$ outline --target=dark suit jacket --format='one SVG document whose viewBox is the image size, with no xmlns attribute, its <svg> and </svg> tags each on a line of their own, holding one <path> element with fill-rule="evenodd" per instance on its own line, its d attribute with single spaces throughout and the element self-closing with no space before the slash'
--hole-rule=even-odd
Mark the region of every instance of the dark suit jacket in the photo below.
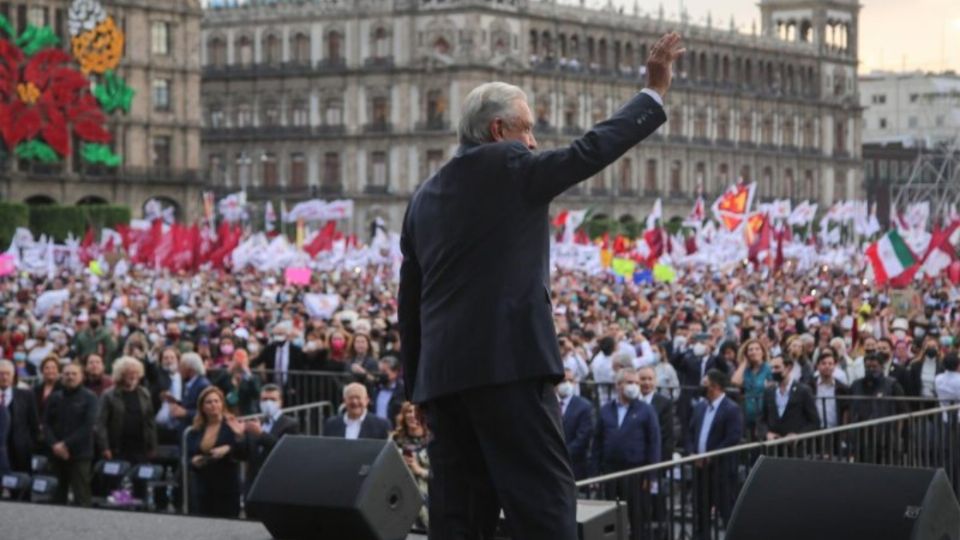
<svg viewBox="0 0 960 540">
<path fill-rule="evenodd" d="M 397 415 L 399 414 L 401 407 L 406 398 L 406 394 L 402 380 L 398 379 L 396 382 L 396 386 L 389 400 L 387 407 L 387 419 L 392 428 L 395 424 Z M 372 393 L 370 401 L 370 412 L 376 414 L 377 399 L 382 389 L 378 384 Z"/>
<path fill-rule="evenodd" d="M 630 404 L 622 424 L 618 428 L 618 400 L 614 400 L 601 407 L 593 447 L 594 465 L 597 473 L 606 473 L 656 463 L 661 460 L 660 427 L 655 410 L 645 402 L 634 399 Z"/>
<path fill-rule="evenodd" d="M 576 479 L 586 478 L 589 473 L 588 467 L 589 463 L 588 459 L 591 441 L 594 435 L 595 421 L 593 407 L 586 399 L 574 395 L 569 398 L 569 402 L 562 418 L 564 436 L 574 473 Z"/>
<path fill-rule="evenodd" d="M 657 129 L 666 119 L 663 109 L 650 96 L 641 93 L 570 146 L 548 151 L 532 152 L 517 141 L 462 146 L 454 157 L 416 191 L 409 204 L 403 222 L 401 239 L 402 259 L 398 310 L 406 388 L 414 402 L 423 402 L 467 389 L 540 378 L 561 379 L 563 368 L 553 322 L 549 285 L 549 202 L 577 183 L 593 176 Z"/>
<path fill-rule="evenodd" d="M 740 443 L 743 436 L 743 416 L 740 407 L 731 399 L 725 396 L 720 402 L 709 431 L 705 447 L 707 452 L 734 446 Z M 701 400 L 695 407 L 689 428 L 689 434 L 687 441 L 686 450 L 688 454 L 697 453 L 697 447 L 708 405 L 707 400 Z"/>
<path fill-rule="evenodd" d="M 361 425 L 358 438 L 363 439 L 385 439 L 389 438 L 390 426 L 387 421 L 368 412 Z M 328 437 L 345 437 L 345 431 L 346 427 L 343 416 L 337 415 L 326 420 L 324 427 L 323 436 Z"/>
<path fill-rule="evenodd" d="M 10 426 L 8 437 L 0 440 L 5 442 L 11 466 L 14 470 L 22 472 L 30 472 L 30 463 L 32 455 L 39 446 L 41 434 L 40 420 L 35 399 L 30 389 L 14 388 L 12 400 L 8 407 Z"/>
<path fill-rule="evenodd" d="M 675 448 L 674 419 L 674 405 L 672 400 L 664 396 L 658 392 L 655 392 L 652 401 L 652 405 L 657 415 L 660 429 L 661 451 L 661 459 L 666 460 L 671 459 Z"/>
<path fill-rule="evenodd" d="M 767 388 L 764 392 L 763 402 L 764 406 L 758 433 L 763 440 L 769 431 L 782 436 L 791 433 L 801 433 L 819 429 L 820 421 L 812 392 L 809 387 L 801 383 L 791 382 L 788 401 L 782 417 L 778 413 L 775 393 L 778 387 Z"/>
<path fill-rule="evenodd" d="M 252 368 L 263 366 L 266 370 L 274 370 L 276 359 L 276 353 L 278 345 L 275 341 L 266 346 L 256 358 L 251 361 L 250 366 Z M 302 348 L 289 343 L 288 371 L 301 371 L 310 369 L 307 360 L 307 356 L 303 353 Z M 279 384 L 279 380 L 275 378 L 272 372 L 265 381 L 270 383 Z"/>
<path fill-rule="evenodd" d="M 10 430 L 10 415 L 6 407 L 0 406 L 0 441 L 6 441 Z M 10 471 L 10 462 L 8 456 L 7 444 L 0 444 L 0 474 L 4 474 Z"/>
<path fill-rule="evenodd" d="M 274 447 L 284 435 L 297 435 L 300 431 L 299 424 L 292 418 L 281 415 L 273 424 L 269 432 L 262 432 L 258 437 L 246 433 L 244 442 L 247 448 L 246 454 L 249 466 L 246 481 L 248 490 L 253 483 L 260 469 Z"/>
<path fill-rule="evenodd" d="M 922 392 L 922 378 L 923 360 L 913 362 L 905 368 L 906 372 L 903 378 L 903 385 L 905 394 L 909 396 L 921 396 Z M 936 374 L 940 374 L 944 371 L 942 362 L 937 361 L 936 366 Z M 939 406 L 934 402 L 930 402 L 927 406 L 932 407 Z"/>
<path fill-rule="evenodd" d="M 188 385 L 188 381 L 183 381 L 183 392 L 182 405 L 186 410 L 187 414 L 182 418 L 180 427 L 181 432 L 192 424 L 198 409 L 198 401 L 201 391 L 212 383 L 204 376 L 198 376 L 192 385 Z"/>
</svg>

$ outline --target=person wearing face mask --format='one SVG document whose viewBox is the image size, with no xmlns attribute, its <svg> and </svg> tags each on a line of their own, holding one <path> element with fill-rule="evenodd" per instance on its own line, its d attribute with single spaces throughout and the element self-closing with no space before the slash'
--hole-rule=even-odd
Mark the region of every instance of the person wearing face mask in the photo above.
<svg viewBox="0 0 960 540">
<path fill-rule="evenodd" d="M 377 381 L 373 391 L 371 402 L 375 415 L 390 422 L 391 428 L 403 404 L 405 395 L 403 383 L 399 375 L 399 358 L 393 355 L 387 355 L 379 359 Z"/>
<path fill-rule="evenodd" d="M 271 371 L 265 376 L 265 382 L 270 382 L 279 386 L 285 390 L 289 402 L 292 390 L 288 385 L 290 371 L 300 371 L 308 369 L 305 356 L 302 349 L 291 342 L 291 337 L 298 334 L 290 322 L 281 322 L 273 327 L 271 343 L 262 349 L 259 356 L 249 364 L 251 368 L 259 368 Z"/>
<path fill-rule="evenodd" d="M 698 403 L 690 423 L 685 450 L 688 455 L 702 454 L 739 445 L 743 436 L 744 423 L 741 408 L 731 399 L 726 398 L 725 390 L 730 383 L 726 374 L 715 369 L 707 372 L 702 382 L 702 399 Z M 694 507 L 696 511 L 694 523 L 694 539 L 701 540 L 711 539 L 710 530 L 712 509 L 716 508 L 725 524 L 729 521 L 737 493 L 737 461 L 732 455 L 709 459 L 699 459 L 694 464 Z"/>
<path fill-rule="evenodd" d="M 298 435 L 300 431 L 298 423 L 293 419 L 282 414 L 283 403 L 281 388 L 273 384 L 266 384 L 261 388 L 259 396 L 259 410 L 262 416 L 247 420 L 245 430 L 245 444 L 247 449 L 248 465 L 246 480 L 245 493 L 249 492 L 262 466 L 275 446 L 284 435 Z"/>
<path fill-rule="evenodd" d="M 894 354 L 896 348 L 893 341 L 887 337 L 883 337 L 878 340 L 877 347 L 877 356 L 883 367 L 883 374 L 896 380 L 900 385 L 903 390 L 908 384 L 907 380 L 908 376 L 906 366 L 898 362 Z M 866 367 L 864 376 L 866 378 Z"/>
<path fill-rule="evenodd" d="M 775 385 L 765 390 L 763 400 L 763 411 L 758 428 L 758 434 L 761 440 L 771 440 L 819 429 L 820 421 L 812 391 L 806 384 L 792 379 L 793 359 L 776 357 L 770 361 L 771 377 Z"/>
<path fill-rule="evenodd" d="M 681 425 L 685 425 L 689 423 L 695 403 L 699 398 L 698 388 L 703 377 L 709 369 L 719 368 L 718 364 L 723 362 L 716 356 L 711 354 L 710 349 L 703 339 L 704 335 L 694 335 L 691 346 L 683 353 L 675 356 L 673 364 L 682 385 L 677 410 Z M 682 439 L 681 445 L 686 443 Z M 685 433 L 681 433 L 682 438 Z"/>
<path fill-rule="evenodd" d="M 105 368 L 109 371 L 111 367 L 110 362 L 114 356 L 116 345 L 108 329 L 103 326 L 99 315 L 89 315 L 82 313 L 77 319 L 80 330 L 75 336 L 73 346 L 76 358 L 83 358 L 92 353 L 98 353 L 105 361 Z"/>
<path fill-rule="evenodd" d="M 556 386 L 556 391 L 560 406 L 564 437 L 567 449 L 570 456 L 574 475 L 577 480 L 587 477 L 589 472 L 588 465 L 588 457 L 591 439 L 594 433 L 595 425 L 595 417 L 592 405 L 585 399 L 575 394 L 575 374 L 570 370 L 566 368 L 564 380 Z"/>
<path fill-rule="evenodd" d="M 656 412 L 652 406 L 642 399 L 638 372 L 630 367 L 620 368 L 616 375 L 616 399 L 600 407 L 593 443 L 593 473 L 607 474 L 661 462 L 661 441 L 660 428 Z M 640 528 L 643 524 L 634 522 L 647 510 L 650 485 L 649 479 L 642 479 L 635 476 L 625 478 L 614 484 L 607 484 L 608 491 L 605 496 L 626 500 L 632 528 Z"/>
<path fill-rule="evenodd" d="M 884 353 L 865 356 L 865 377 L 852 383 L 851 394 L 860 398 L 852 400 L 849 406 L 851 423 L 873 420 L 906 412 L 906 408 L 902 401 L 883 399 L 892 396 L 897 397 L 905 395 L 902 386 L 893 378 L 884 375 Z M 858 437 L 851 441 L 857 461 L 868 463 L 877 462 L 891 450 L 890 446 L 899 443 L 899 426 L 890 423 L 879 428 L 873 437 Z"/>
<path fill-rule="evenodd" d="M 929 336 L 922 343 L 919 354 L 907 368 L 906 385 L 904 389 L 906 395 L 926 398 L 931 401 L 923 403 L 916 403 L 916 409 L 931 408 L 937 404 L 934 400 L 936 396 L 935 385 L 936 376 L 944 371 L 941 361 L 939 339 Z"/>
</svg>

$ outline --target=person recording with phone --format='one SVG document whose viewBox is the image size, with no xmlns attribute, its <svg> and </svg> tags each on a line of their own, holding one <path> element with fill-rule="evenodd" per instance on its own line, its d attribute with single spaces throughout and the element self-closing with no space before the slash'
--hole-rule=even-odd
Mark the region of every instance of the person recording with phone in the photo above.
<svg viewBox="0 0 960 540">
<path fill-rule="evenodd" d="M 392 435 L 392 439 L 402 453 L 403 459 L 415 480 L 425 503 L 427 503 L 429 471 L 430 467 L 427 449 L 427 441 L 428 435 L 426 426 L 419 421 L 417 406 L 410 402 L 403 402 L 395 419 L 396 428 Z M 428 525 L 428 508 L 426 504 L 421 508 L 416 527 L 426 529 Z"/>
</svg>

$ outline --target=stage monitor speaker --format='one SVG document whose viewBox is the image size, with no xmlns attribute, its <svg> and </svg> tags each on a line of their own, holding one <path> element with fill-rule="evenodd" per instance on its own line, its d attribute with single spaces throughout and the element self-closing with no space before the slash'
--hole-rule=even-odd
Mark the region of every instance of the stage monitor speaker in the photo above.
<svg viewBox="0 0 960 540">
<path fill-rule="evenodd" d="M 806 460 L 780 459 L 761 457 L 749 475 L 734 508 L 726 535 L 726 540 L 841 540 L 858 539 L 911 540 L 958 540 L 960 536 L 960 506 L 947 477 L 942 469 L 935 470 Z"/>
<path fill-rule="evenodd" d="M 578 500 L 576 510 L 578 540 L 623 540 L 628 534 L 626 505 L 620 502 L 601 500 Z M 497 532 L 495 536 L 496 540 L 522 540 L 509 537 L 509 528 L 502 510 Z"/>
<path fill-rule="evenodd" d="M 353 440 L 300 436 L 284 436 L 273 449 L 252 485 L 247 504 L 275 539 L 309 539 L 394 540 L 405 539 L 422 505 L 422 496 L 393 442 L 378 440 Z"/>
</svg>

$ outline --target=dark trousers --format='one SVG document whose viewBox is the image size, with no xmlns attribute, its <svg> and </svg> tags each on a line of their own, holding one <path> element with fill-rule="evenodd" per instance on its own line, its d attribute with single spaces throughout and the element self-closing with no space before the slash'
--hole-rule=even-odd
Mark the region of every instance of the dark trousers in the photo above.
<svg viewBox="0 0 960 540">
<path fill-rule="evenodd" d="M 717 531 L 721 529 L 718 523 L 717 517 L 723 520 L 723 528 L 728 524 L 738 491 L 736 470 L 733 463 L 722 457 L 707 463 L 694 465 L 693 503 L 694 507 L 694 540 L 701 540 L 721 538 Z M 714 508 L 717 516 L 713 516 Z"/>
<path fill-rule="evenodd" d="M 54 457 L 52 461 L 54 473 L 58 479 L 58 483 L 55 501 L 60 504 L 66 504 L 68 499 L 68 491 L 73 490 L 74 504 L 80 506 L 91 506 L 91 490 L 92 472 L 90 460 L 74 460 L 64 461 Z"/>
<path fill-rule="evenodd" d="M 431 471 L 429 486 L 429 540 L 486 540 L 493 539 L 501 507 L 504 511 L 510 538 L 527 540 L 576 540 L 576 490 L 562 431 L 560 411 L 553 384 L 545 380 L 532 380 L 496 386 L 476 388 L 429 402 L 425 407 L 428 426 L 433 436 L 428 446 Z"/>
</svg>

